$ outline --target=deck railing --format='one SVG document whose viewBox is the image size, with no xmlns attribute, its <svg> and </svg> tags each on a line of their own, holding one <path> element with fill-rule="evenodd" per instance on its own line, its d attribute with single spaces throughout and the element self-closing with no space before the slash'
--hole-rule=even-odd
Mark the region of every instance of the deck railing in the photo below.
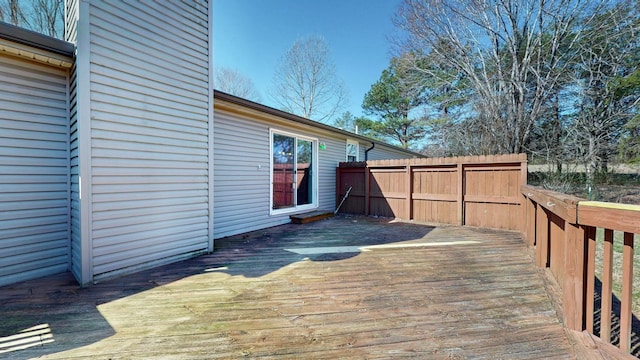
<svg viewBox="0 0 640 360">
<path fill-rule="evenodd" d="M 530 246 L 535 246 L 537 266 L 550 268 L 551 272 L 562 289 L 562 301 L 565 326 L 571 329 L 580 331 L 585 330 L 594 335 L 594 321 L 600 320 L 600 337 L 603 341 L 611 342 L 613 286 L 614 265 L 613 258 L 614 231 L 623 232 L 622 270 L 620 323 L 620 348 L 629 353 L 631 346 L 634 234 L 640 234 L 640 206 L 588 201 L 579 198 L 525 185 L 522 185 L 522 193 L 527 199 L 524 212 L 526 218 L 525 237 Z M 596 228 L 604 229 L 601 285 L 601 298 L 600 319 L 595 319 L 596 265 Z"/>
<path fill-rule="evenodd" d="M 430 222 L 506 229 L 522 231 L 528 244 L 535 247 L 537 266 L 548 268 L 562 289 L 562 301 L 565 326 L 571 329 L 581 331 L 585 330 L 594 335 L 594 324 L 600 323 L 599 337 L 604 341 L 611 342 L 612 335 L 613 273 L 621 273 L 620 348 L 628 353 L 631 349 L 634 236 L 640 233 L 640 206 L 587 201 L 576 197 L 526 185 L 526 155 L 373 161 L 358 163 L 341 163 L 337 171 L 337 203 L 343 202 L 341 212 L 402 218 Z M 600 319 L 595 319 L 596 277 L 596 266 L 602 266 Z M 622 267 L 614 269 L 614 231 L 622 234 Z M 603 228 L 603 258 L 600 265 L 596 260 L 596 231 Z"/>
</svg>

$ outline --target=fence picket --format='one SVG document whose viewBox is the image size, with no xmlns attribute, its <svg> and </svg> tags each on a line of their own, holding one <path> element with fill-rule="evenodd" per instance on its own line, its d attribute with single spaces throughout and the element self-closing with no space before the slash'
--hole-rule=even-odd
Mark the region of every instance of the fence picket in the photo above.
<svg viewBox="0 0 640 360">
<path fill-rule="evenodd" d="M 426 222 L 481 226 L 513 230 L 521 230 L 523 226 L 520 219 L 525 201 L 519 190 L 521 185 L 526 184 L 526 154 L 509 155 L 389 160 L 368 161 L 357 165 L 353 163 L 340 163 L 336 175 L 342 178 L 337 181 L 341 184 L 340 193 L 336 198 L 343 196 L 344 189 L 355 185 L 350 183 L 358 179 L 344 169 L 361 169 L 364 181 L 364 206 L 350 205 L 361 200 L 358 196 L 348 199 L 343 211 L 368 215 L 375 215 L 408 219 Z M 380 194 L 394 194 L 388 198 Z M 403 191 L 405 195 L 399 196 L 398 191 Z"/>
</svg>

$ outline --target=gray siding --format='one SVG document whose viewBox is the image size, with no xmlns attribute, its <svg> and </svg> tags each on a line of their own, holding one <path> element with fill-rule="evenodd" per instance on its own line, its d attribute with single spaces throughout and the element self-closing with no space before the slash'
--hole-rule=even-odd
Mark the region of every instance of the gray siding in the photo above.
<svg viewBox="0 0 640 360">
<path fill-rule="evenodd" d="M 413 158 L 414 155 L 405 152 L 398 148 L 387 145 L 383 145 L 379 143 L 376 143 L 375 147 L 366 154 L 365 153 L 367 149 L 370 149 L 372 145 L 372 142 L 362 141 L 364 140 L 359 140 L 359 161 L 365 161 L 365 155 L 366 155 L 368 160 L 377 160 L 400 159 Z M 349 139 L 353 141 L 357 140 L 353 138 Z M 346 141 L 344 144 L 346 153 Z M 346 157 L 345 160 L 340 161 L 346 161 Z"/>
<path fill-rule="evenodd" d="M 210 175 L 212 108 L 210 22 L 211 6 L 208 1 L 170 2 L 83 1 L 71 0 L 66 2 L 66 39 L 77 44 L 77 58 L 70 77 L 70 125 L 71 270 L 82 284 L 123 273 L 130 272 L 206 252 L 211 246 Z"/>
<path fill-rule="evenodd" d="M 368 160 L 377 160 L 396 159 L 400 159 L 413 158 L 413 156 L 395 148 L 387 146 L 383 146 L 379 144 L 376 144 L 375 148 L 368 152 Z M 370 143 L 366 144 L 361 143 L 360 146 L 362 152 L 362 156 L 361 160 L 364 160 L 364 151 L 372 146 Z"/>
<path fill-rule="evenodd" d="M 84 142 L 88 142 L 87 136 L 80 136 L 81 128 L 88 135 L 89 121 L 80 124 L 80 107 L 88 107 L 88 93 L 80 91 L 80 87 L 85 88 L 89 82 L 88 62 L 81 62 L 79 67 L 77 60 L 70 70 L 69 81 L 69 111 L 70 131 L 69 136 L 70 144 L 70 271 L 81 284 L 90 281 L 89 260 L 86 255 L 91 253 L 87 243 L 82 242 L 82 230 L 88 228 L 87 224 L 83 225 L 80 181 L 80 143 L 84 137 Z M 79 0 L 66 0 L 65 39 L 83 50 L 76 55 L 85 58 L 88 54 L 88 48 L 84 49 L 88 42 L 88 35 L 84 33 L 82 39 L 78 39 L 78 33 L 80 4 Z M 78 46 L 78 40 L 86 42 Z M 80 70 L 84 73 L 79 75 Z M 84 18 L 83 22 L 88 23 Z"/>
<path fill-rule="evenodd" d="M 79 9 L 79 0 L 65 0 L 65 40 L 76 44 L 77 36 L 78 21 Z"/>
<path fill-rule="evenodd" d="M 71 250 L 70 258 L 71 266 L 71 271 L 77 279 L 81 279 L 82 272 L 81 229 L 79 175 L 78 129 L 78 124 L 77 99 L 78 95 L 77 90 L 77 69 L 74 65 L 71 70 L 69 83 L 70 113 L 70 196 L 71 202 L 70 206 L 71 212 L 70 242 Z"/>
<path fill-rule="evenodd" d="M 346 138 L 337 138 L 322 136 L 320 141 L 325 143 L 326 147 L 324 150 L 319 150 L 319 207 L 322 209 L 331 210 L 335 209 L 335 199 L 336 169 L 339 163 L 345 161 L 346 157 Z"/>
<path fill-rule="evenodd" d="M 309 127 L 301 128 L 300 124 L 282 125 L 275 125 L 268 122 L 223 112 L 215 112 L 214 160 L 215 164 L 214 225 L 214 236 L 218 238 L 278 225 L 290 222 L 288 214 L 270 215 L 270 128 L 286 131 L 303 136 L 317 138 L 319 142 L 325 144 L 325 149 L 318 151 L 319 162 L 318 171 L 318 204 L 320 209 L 335 209 L 335 182 L 336 168 L 339 162 L 345 161 L 346 151 L 346 138 L 336 134 L 332 134 Z"/>
<path fill-rule="evenodd" d="M 94 280 L 177 260 L 207 251 L 209 242 L 209 185 L 208 178 L 209 114 L 212 104 L 209 82 L 209 44 L 208 3 L 203 1 L 177 2 L 97 2 L 91 2 L 89 9 L 90 59 L 90 90 L 91 217 L 90 221 L 91 263 Z"/>
<path fill-rule="evenodd" d="M 67 101 L 67 70 L 45 66 L 15 58 L 0 56 L 0 214 L 0 286 L 15 282 L 66 271 L 68 267 L 69 190 L 69 157 Z"/>
<path fill-rule="evenodd" d="M 272 226 L 286 222 L 287 216 L 278 216 L 273 218 L 269 216 L 270 198 L 270 159 L 269 128 L 268 124 L 249 120 L 216 112 L 215 117 L 214 150 L 214 237 L 218 238 Z"/>
</svg>

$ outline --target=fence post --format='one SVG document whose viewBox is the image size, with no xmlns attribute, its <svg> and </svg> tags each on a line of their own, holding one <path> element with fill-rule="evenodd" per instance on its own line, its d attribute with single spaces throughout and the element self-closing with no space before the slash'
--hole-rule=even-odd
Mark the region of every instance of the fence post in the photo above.
<svg viewBox="0 0 640 360">
<path fill-rule="evenodd" d="M 412 166 L 409 164 L 407 164 L 406 169 L 405 183 L 406 195 L 405 211 L 406 213 L 406 220 L 412 220 L 412 183 L 413 176 L 412 175 Z"/>
<path fill-rule="evenodd" d="M 364 169 L 365 183 L 365 201 L 364 208 L 365 216 L 369 216 L 370 214 L 370 169 L 368 164 L 367 163 Z"/>
<path fill-rule="evenodd" d="M 336 173 L 336 202 L 334 208 L 338 208 L 337 207 L 341 200 L 342 177 L 342 171 L 339 163 Z"/>
<path fill-rule="evenodd" d="M 584 330 L 585 320 L 585 298 L 586 290 L 585 285 L 586 266 L 585 257 L 586 253 L 585 244 L 585 230 L 583 226 L 565 221 L 564 252 L 564 270 L 563 293 L 563 310 L 565 326 L 570 329 L 580 331 Z"/>
<path fill-rule="evenodd" d="M 460 226 L 464 225 L 464 167 L 461 158 L 458 158 L 457 163 L 457 225 Z"/>
<path fill-rule="evenodd" d="M 526 232 L 530 230 L 527 228 L 528 216 L 525 221 L 525 219 L 522 215 L 526 216 L 530 202 L 527 197 L 522 196 L 521 199 L 519 210 L 520 211 L 519 218 L 524 220 L 519 224 L 521 232 Z M 527 159 L 526 155 L 520 155 L 521 159 L 520 164 L 520 184 L 518 188 L 520 189 L 522 186 L 527 184 L 527 177 L 528 173 L 527 164 Z"/>
</svg>

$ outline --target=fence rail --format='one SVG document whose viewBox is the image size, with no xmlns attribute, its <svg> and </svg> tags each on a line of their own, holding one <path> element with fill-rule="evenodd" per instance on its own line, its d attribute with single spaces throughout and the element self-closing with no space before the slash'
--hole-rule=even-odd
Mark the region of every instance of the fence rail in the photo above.
<svg viewBox="0 0 640 360">
<path fill-rule="evenodd" d="M 568 328 L 580 331 L 585 330 L 594 335 L 594 322 L 600 321 L 600 337 L 603 341 L 611 342 L 612 321 L 613 277 L 614 270 L 613 255 L 614 230 L 623 232 L 622 269 L 620 324 L 620 349 L 630 353 L 631 345 L 633 274 L 634 234 L 640 233 L 640 206 L 588 201 L 575 197 L 523 185 L 522 194 L 526 197 L 525 212 L 526 221 L 525 236 L 528 243 L 536 248 L 536 262 L 538 266 L 550 268 L 551 272 L 562 289 L 563 316 L 565 324 Z M 601 303 L 598 320 L 594 315 L 598 313 L 595 308 L 596 280 L 595 272 L 598 265 L 596 257 L 596 228 L 604 228 L 601 288 Z"/>
<path fill-rule="evenodd" d="M 524 198 L 520 192 L 520 186 L 526 183 L 527 170 L 525 154 L 508 155 L 394 160 L 386 160 L 351 163 L 340 163 L 337 172 L 337 200 L 340 201 L 350 187 L 352 191 L 340 210 L 344 213 L 350 213 L 391 217 L 429 222 L 515 230 L 522 230 L 523 224 L 521 215 Z"/>
</svg>

